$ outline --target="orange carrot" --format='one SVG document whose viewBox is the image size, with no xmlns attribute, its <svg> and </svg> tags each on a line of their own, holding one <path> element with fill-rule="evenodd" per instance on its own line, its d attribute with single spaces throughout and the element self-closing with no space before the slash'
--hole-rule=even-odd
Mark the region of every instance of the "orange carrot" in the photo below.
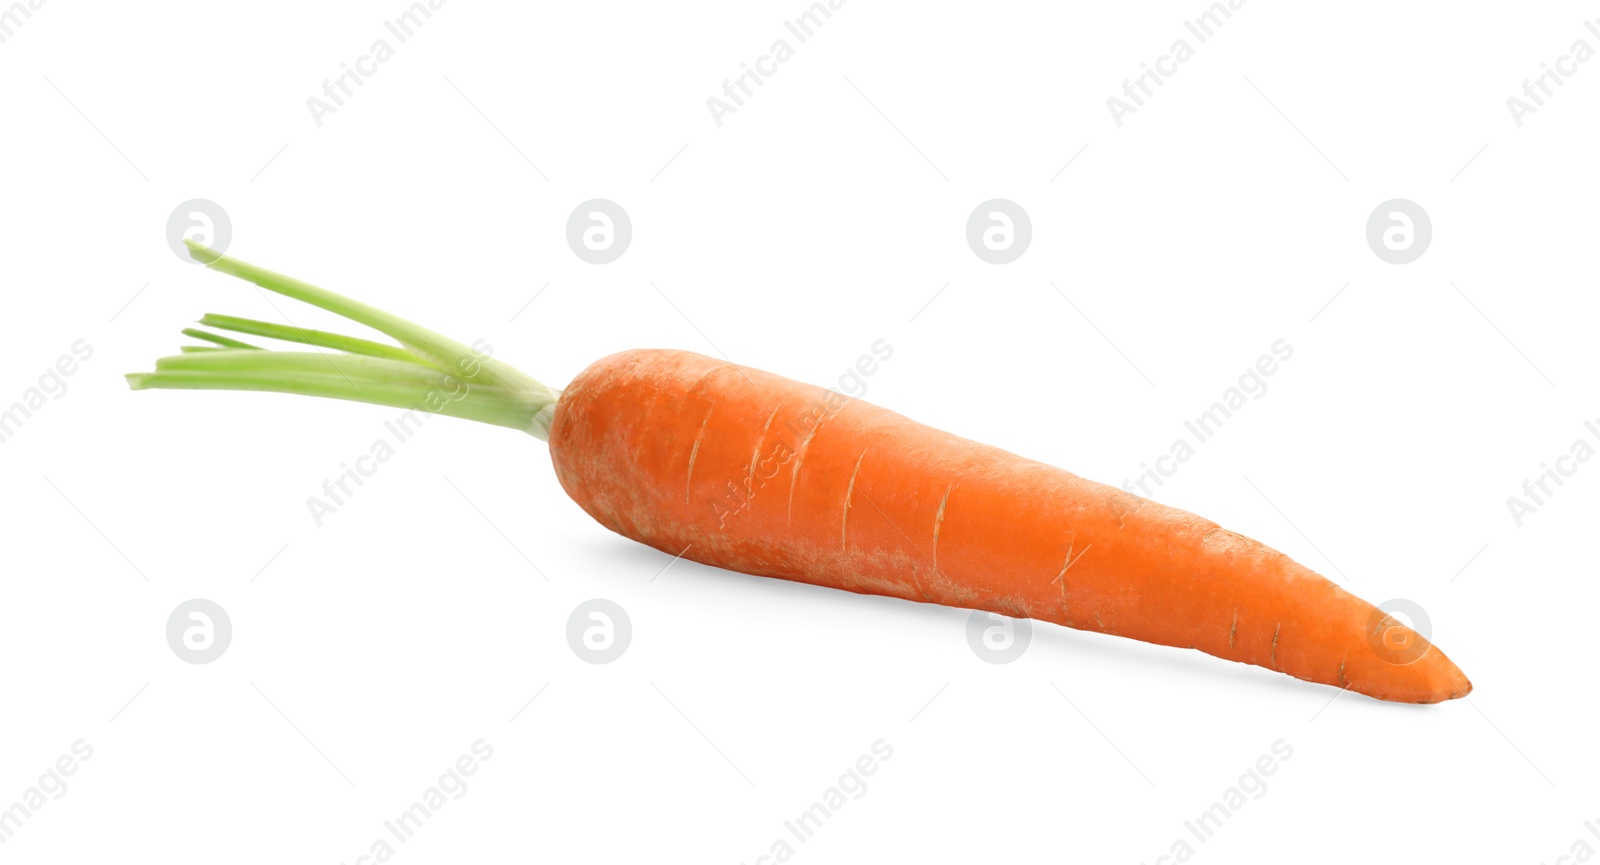
<svg viewBox="0 0 1600 865">
<path fill-rule="evenodd" d="M 317 332 L 315 345 L 343 348 L 335 373 L 304 353 L 235 349 L 188 353 L 159 361 L 156 372 L 129 376 L 134 387 L 253 389 L 336 397 L 437 411 L 523 430 L 548 440 L 558 479 L 572 499 L 604 526 L 628 538 L 711 566 L 852 591 L 996 612 L 1199 651 L 1387 700 L 1428 704 L 1467 695 L 1472 685 L 1454 664 L 1425 638 L 1287 556 L 1192 514 L 916 423 L 892 411 L 754 369 L 678 350 L 635 350 L 603 358 L 560 393 L 423 328 L 313 286 L 195 247 L 207 265 L 367 324 L 399 341 L 400 348 Z M 212 326 L 303 342 L 290 328 L 208 315 Z M 442 391 L 452 396 L 429 406 L 423 397 Z"/>
<path fill-rule="evenodd" d="M 882 408 L 771 374 L 682 351 L 642 350 L 613 355 L 590 366 L 561 395 L 548 438 L 558 478 L 570 496 L 603 526 L 661 550 L 723 568 L 853 591 L 989 611 L 1186 648 L 1390 700 L 1429 703 L 1466 695 L 1472 685 L 1442 652 L 1376 608 L 1271 548 L 1186 512 L 922 425 Z"/>
</svg>

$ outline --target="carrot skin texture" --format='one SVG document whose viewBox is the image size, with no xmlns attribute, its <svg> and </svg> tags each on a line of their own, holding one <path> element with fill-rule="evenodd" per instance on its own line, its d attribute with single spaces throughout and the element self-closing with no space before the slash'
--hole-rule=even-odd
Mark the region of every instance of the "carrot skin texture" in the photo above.
<svg viewBox="0 0 1600 865">
<path fill-rule="evenodd" d="M 683 351 L 637 349 L 603 358 L 584 371 L 561 395 L 548 440 L 558 479 L 571 498 L 606 528 L 672 555 L 727 569 L 848 590 L 1001 613 L 1186 648 L 1391 701 L 1429 703 L 1465 696 L 1472 685 L 1444 653 L 1376 608 L 1273 549 L 1190 514 L 1013 454 L 933 429 L 883 408 L 772 374 Z"/>
</svg>

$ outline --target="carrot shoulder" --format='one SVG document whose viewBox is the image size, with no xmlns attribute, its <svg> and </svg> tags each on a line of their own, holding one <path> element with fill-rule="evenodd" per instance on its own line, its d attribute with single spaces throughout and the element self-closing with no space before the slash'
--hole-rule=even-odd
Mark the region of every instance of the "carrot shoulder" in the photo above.
<svg viewBox="0 0 1600 865">
<path fill-rule="evenodd" d="M 1192 514 L 916 423 L 891 411 L 764 372 L 685 352 L 645 350 L 612 355 L 588 368 L 560 395 L 549 434 L 552 454 L 562 487 L 596 520 L 625 536 L 713 566 L 854 591 L 997 612 L 1204 652 L 1387 700 L 1426 703 L 1464 696 L 1472 686 L 1448 658 L 1419 635 L 1283 554 Z"/>
</svg>

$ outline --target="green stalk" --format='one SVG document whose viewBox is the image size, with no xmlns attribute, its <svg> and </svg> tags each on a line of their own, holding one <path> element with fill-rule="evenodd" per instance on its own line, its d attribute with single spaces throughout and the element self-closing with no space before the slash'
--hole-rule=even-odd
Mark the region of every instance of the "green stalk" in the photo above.
<svg viewBox="0 0 1600 865">
<path fill-rule="evenodd" d="M 184 347 L 181 354 L 157 359 L 154 372 L 128 374 L 126 379 L 133 390 L 157 389 L 266 391 L 346 400 L 447 415 L 517 429 L 546 440 L 558 393 L 503 362 L 487 358 L 467 346 L 378 309 L 315 286 L 227 257 L 189 240 L 190 255 L 215 270 L 242 278 L 263 288 L 329 310 L 394 338 L 403 348 L 350 336 L 209 313 L 199 323 L 225 330 L 333 349 L 333 353 L 265 350 L 232 338 L 192 328 L 182 332 L 217 345 Z"/>
<path fill-rule="evenodd" d="M 208 313 L 201 318 L 199 323 L 206 326 L 235 332 L 332 349 L 357 354 L 414 362 L 422 362 L 421 358 L 403 349 L 373 341 L 331 333 L 230 316 Z"/>
<path fill-rule="evenodd" d="M 465 366 L 477 365 L 486 380 L 499 385 L 529 387 L 536 390 L 550 390 L 514 368 L 493 359 L 483 360 L 467 346 L 387 312 L 299 280 L 218 253 L 192 240 L 185 239 L 192 257 L 214 270 L 251 282 L 264 289 L 316 306 L 377 330 L 393 338 L 406 348 L 442 369 L 466 372 Z"/>
<path fill-rule="evenodd" d="M 372 380 L 360 375 L 347 376 L 270 369 L 222 371 L 171 370 L 129 374 L 125 377 L 133 390 L 157 389 L 261 391 L 330 398 L 387 406 L 403 410 L 429 412 L 531 432 L 530 421 L 542 407 L 522 392 L 486 387 L 473 388 L 453 398 L 444 390 L 390 381 Z"/>
<path fill-rule="evenodd" d="M 222 347 L 230 349 L 242 349 L 259 350 L 259 347 L 228 337 L 211 333 L 194 328 L 185 328 L 180 332 L 184 335 L 210 342 Z"/>
</svg>

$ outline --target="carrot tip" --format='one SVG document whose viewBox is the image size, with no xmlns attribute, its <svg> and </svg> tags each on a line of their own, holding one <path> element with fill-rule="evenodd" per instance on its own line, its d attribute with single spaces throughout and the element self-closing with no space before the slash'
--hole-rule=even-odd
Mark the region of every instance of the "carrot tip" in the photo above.
<svg viewBox="0 0 1600 865">
<path fill-rule="evenodd" d="M 1436 656 L 1434 675 L 1434 685 L 1425 702 L 1434 703 L 1463 698 L 1473 691 L 1473 684 L 1454 663 L 1438 651 L 1437 647 L 1432 647 L 1430 654 Z"/>
</svg>

